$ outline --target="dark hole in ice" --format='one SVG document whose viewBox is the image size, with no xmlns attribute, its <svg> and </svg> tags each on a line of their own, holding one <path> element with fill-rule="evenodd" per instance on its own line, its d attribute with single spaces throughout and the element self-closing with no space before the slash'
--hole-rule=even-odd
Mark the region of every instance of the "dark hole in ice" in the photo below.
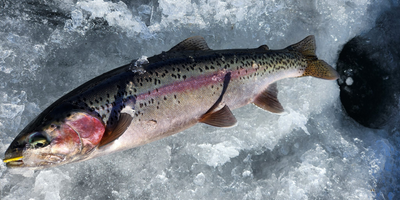
<svg viewBox="0 0 400 200">
<path fill-rule="evenodd" d="M 354 38 L 345 44 L 339 56 L 337 64 L 337 70 L 341 76 L 338 82 L 340 89 L 340 98 L 343 106 L 349 116 L 362 125 L 371 128 L 381 128 L 386 125 L 394 124 L 398 110 L 398 106 L 400 91 L 400 85 L 398 81 L 400 77 L 399 63 L 400 59 L 400 43 L 398 34 L 400 29 L 400 9 L 398 8 L 382 14 L 378 19 L 375 27 L 365 34 Z"/>
</svg>

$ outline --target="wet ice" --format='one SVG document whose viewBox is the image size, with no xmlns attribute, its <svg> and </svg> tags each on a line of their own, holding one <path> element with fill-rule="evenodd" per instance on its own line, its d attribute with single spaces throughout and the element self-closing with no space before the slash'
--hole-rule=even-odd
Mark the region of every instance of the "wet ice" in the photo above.
<svg viewBox="0 0 400 200">
<path fill-rule="evenodd" d="M 397 128 L 377 130 L 362 127 L 346 116 L 338 99 L 338 87 L 334 81 L 326 81 L 313 78 L 286 79 L 278 83 L 279 98 L 285 110 L 284 115 L 274 115 L 250 105 L 234 111 L 239 123 L 235 128 L 221 129 L 200 124 L 174 136 L 134 149 L 79 163 L 41 171 L 12 172 L 0 165 L 0 199 L 230 199 L 393 199 L 399 198 L 399 155 L 400 133 Z M 235 48 L 254 48 L 266 43 L 272 49 L 283 48 L 300 40 L 309 34 L 316 35 L 318 57 L 334 66 L 341 46 L 352 37 L 370 29 L 379 14 L 389 7 L 399 5 L 394 1 L 381 2 L 362 0 L 349 2 L 323 1 L 300 2 L 296 1 L 176 1 L 122 1 L 83 0 L 38 4 L 26 4 L 22 0 L 0 4 L 0 78 L 0 149 L 3 153 L 14 137 L 42 110 L 62 95 L 93 77 L 143 56 L 147 57 L 166 51 L 187 37 L 201 34 L 212 49 Z"/>
</svg>

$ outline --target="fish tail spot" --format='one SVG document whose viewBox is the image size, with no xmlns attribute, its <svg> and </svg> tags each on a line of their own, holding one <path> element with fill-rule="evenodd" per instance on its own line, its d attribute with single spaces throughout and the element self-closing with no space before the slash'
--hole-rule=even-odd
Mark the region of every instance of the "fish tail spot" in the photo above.
<svg viewBox="0 0 400 200">
<path fill-rule="evenodd" d="M 308 65 L 304 72 L 302 76 L 312 76 L 318 78 L 329 80 L 335 80 L 339 78 L 339 75 L 333 67 L 332 67 L 324 61 L 322 60 L 309 60 L 308 59 L 307 64 Z"/>
</svg>

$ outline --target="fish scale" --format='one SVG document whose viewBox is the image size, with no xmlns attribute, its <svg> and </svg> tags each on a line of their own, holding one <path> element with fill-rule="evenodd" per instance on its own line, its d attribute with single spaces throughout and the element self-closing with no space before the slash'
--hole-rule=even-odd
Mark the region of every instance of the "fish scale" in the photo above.
<svg viewBox="0 0 400 200">
<path fill-rule="evenodd" d="M 265 110 L 275 113 L 284 112 L 277 98 L 276 80 L 292 77 L 311 76 L 331 80 L 337 79 L 337 72 L 330 66 L 315 56 L 314 36 L 310 36 L 301 41 L 282 50 L 271 50 L 265 45 L 252 49 L 210 50 L 202 37 L 197 36 L 186 39 L 168 51 L 146 59 L 142 58 L 95 78 L 63 96 L 44 111 L 17 136 L 6 152 L 4 161 L 8 167 L 20 167 L 43 168 L 90 159 L 99 156 L 139 146 L 184 130 L 199 122 L 218 127 L 233 127 L 237 122 L 231 110 L 252 103 Z"/>
</svg>

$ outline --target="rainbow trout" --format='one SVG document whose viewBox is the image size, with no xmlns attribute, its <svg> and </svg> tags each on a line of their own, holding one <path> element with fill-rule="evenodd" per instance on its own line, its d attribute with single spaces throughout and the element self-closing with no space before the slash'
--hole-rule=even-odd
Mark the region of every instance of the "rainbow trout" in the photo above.
<svg viewBox="0 0 400 200">
<path fill-rule="evenodd" d="M 218 127 L 233 127 L 237 122 L 231 110 L 252 103 L 265 110 L 276 114 L 284 111 L 277 97 L 276 81 L 284 78 L 310 76 L 330 80 L 336 80 L 339 74 L 323 60 L 319 60 L 315 54 L 315 41 L 313 36 L 309 36 L 299 42 L 281 50 L 270 50 L 266 44 L 254 49 L 211 50 L 203 38 L 196 35 L 183 41 L 168 51 L 149 58 L 143 57 L 131 63 L 101 75 L 85 83 L 62 97 L 46 109 L 22 130 L 10 145 L 3 160 L 8 167 L 28 167 L 37 169 L 56 166 L 68 163 L 86 160 L 102 155 L 135 147 L 172 135 L 190 127 L 199 122 Z"/>
</svg>

